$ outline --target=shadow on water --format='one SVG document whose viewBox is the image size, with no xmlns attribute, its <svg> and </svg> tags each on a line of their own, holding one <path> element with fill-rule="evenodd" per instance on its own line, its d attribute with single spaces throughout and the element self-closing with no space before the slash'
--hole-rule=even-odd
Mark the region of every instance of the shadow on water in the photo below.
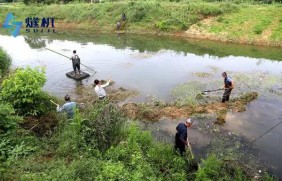
<svg viewBox="0 0 282 181">
<path fill-rule="evenodd" d="M 112 46 L 117 49 L 124 49 L 129 48 L 132 50 L 137 50 L 141 53 L 146 52 L 155 52 L 163 50 L 172 50 L 178 53 L 184 54 L 185 56 L 188 54 L 194 54 L 199 56 L 203 56 L 208 55 L 215 58 L 221 58 L 231 56 L 241 56 L 253 58 L 266 59 L 273 60 L 282 61 L 282 53 L 280 48 L 246 45 L 231 44 L 208 41 L 189 39 L 191 40 L 184 40 L 180 38 L 172 37 L 167 37 L 148 35 L 116 34 L 97 34 L 89 32 L 83 32 L 79 32 L 61 33 L 51 34 L 53 35 L 41 38 L 37 35 L 30 34 L 27 36 L 25 36 L 26 41 L 30 46 L 32 48 L 41 48 L 45 46 L 43 38 L 48 38 L 45 41 L 59 40 L 63 40 L 74 41 L 83 44 L 91 42 L 95 44 L 104 44 Z"/>
</svg>

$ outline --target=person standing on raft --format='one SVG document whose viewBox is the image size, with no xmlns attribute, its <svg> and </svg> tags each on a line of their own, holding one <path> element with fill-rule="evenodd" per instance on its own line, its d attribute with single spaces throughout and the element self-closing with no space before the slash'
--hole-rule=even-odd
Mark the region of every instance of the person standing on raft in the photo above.
<svg viewBox="0 0 282 181">
<path fill-rule="evenodd" d="M 70 59 L 72 60 L 73 68 L 73 69 L 76 77 L 77 74 L 76 69 L 77 69 L 79 74 L 81 74 L 80 67 L 80 59 L 78 55 L 76 54 L 76 50 L 73 50 L 73 55 Z"/>
</svg>

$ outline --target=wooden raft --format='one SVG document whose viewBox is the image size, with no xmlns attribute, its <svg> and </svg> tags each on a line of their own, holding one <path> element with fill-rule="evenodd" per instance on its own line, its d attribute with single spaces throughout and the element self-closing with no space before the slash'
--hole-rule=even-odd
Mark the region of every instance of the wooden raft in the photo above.
<svg viewBox="0 0 282 181">
<path fill-rule="evenodd" d="M 78 81 L 81 80 L 85 79 L 85 78 L 89 77 L 89 74 L 81 71 L 81 74 L 77 74 L 75 75 L 74 71 L 72 71 L 67 73 L 66 72 L 66 76 L 73 79 Z"/>
</svg>

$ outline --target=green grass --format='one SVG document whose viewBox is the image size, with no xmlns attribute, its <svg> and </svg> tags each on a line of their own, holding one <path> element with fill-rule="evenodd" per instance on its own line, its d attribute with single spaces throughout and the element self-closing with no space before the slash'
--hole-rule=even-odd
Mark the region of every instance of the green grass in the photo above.
<svg viewBox="0 0 282 181">
<path fill-rule="evenodd" d="M 239 39 L 253 41 L 259 41 L 264 39 L 269 42 L 281 43 L 282 37 L 282 33 L 281 29 L 282 23 L 280 20 L 282 16 L 282 9 L 281 5 L 241 5 L 238 12 L 227 14 L 222 15 L 214 21 L 208 27 L 204 27 L 207 31 L 218 34 L 224 35 L 224 36 L 234 40 Z"/>
<path fill-rule="evenodd" d="M 276 29 L 275 27 L 271 36 L 271 39 L 277 41 L 282 41 L 282 36 L 281 38 L 282 30 L 282 18 L 280 15 L 280 19 L 277 21 L 278 25 L 277 24 Z"/>
<path fill-rule="evenodd" d="M 23 21 L 28 17 L 38 16 L 39 17 L 46 17 L 50 16 L 55 17 L 59 26 L 59 22 L 72 23 L 79 23 L 78 28 L 105 31 L 113 30 L 117 21 L 120 20 L 122 12 L 125 12 L 128 19 L 127 28 L 131 30 L 141 30 L 146 31 L 151 30 L 177 31 L 185 29 L 191 25 L 208 16 L 215 16 L 226 13 L 237 11 L 237 6 L 229 3 L 176 3 L 164 2 L 162 3 L 154 1 L 126 1 L 124 2 L 107 2 L 99 4 L 76 4 L 58 5 L 54 4 L 47 6 L 38 6 L 34 5 L 26 6 L 18 4 L 15 6 L 7 5 L 0 9 L 1 17 L 3 19 L 8 12 L 12 12 L 16 15 L 17 19 Z"/>
<path fill-rule="evenodd" d="M 218 37 L 217 40 L 227 39 L 233 42 L 238 42 L 253 43 L 260 40 L 263 44 L 281 45 L 282 35 L 282 6 L 279 4 L 266 5 L 236 4 L 236 2 L 208 2 L 182 1 L 178 2 L 158 1 L 125 1 L 107 2 L 93 4 L 87 3 L 59 5 L 61 4 L 41 5 L 42 4 L 26 6 L 20 3 L 13 5 L 1 5 L 0 14 L 0 18 L 3 20 L 8 12 L 13 12 L 16 16 L 17 20 L 24 22 L 26 17 L 55 17 L 55 28 L 62 28 L 61 31 L 68 29 L 75 29 L 96 30 L 102 32 L 109 32 L 115 30 L 117 21 L 121 19 L 122 12 L 125 12 L 127 17 L 126 30 L 137 33 L 154 33 L 158 32 L 167 33 L 171 33 L 182 32 L 188 30 L 190 26 L 196 24 L 203 28 L 203 32 L 212 33 Z M 212 22 L 207 25 L 201 22 L 208 18 L 214 18 Z"/>
</svg>

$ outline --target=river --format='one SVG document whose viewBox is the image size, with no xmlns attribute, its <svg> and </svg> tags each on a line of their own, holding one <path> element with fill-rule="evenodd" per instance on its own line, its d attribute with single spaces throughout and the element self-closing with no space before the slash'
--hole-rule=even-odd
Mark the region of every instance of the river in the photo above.
<svg viewBox="0 0 282 181">
<path fill-rule="evenodd" d="M 58 34 L 39 36 L 19 36 L 15 38 L 7 35 L 0 35 L 0 45 L 13 58 L 12 67 L 41 66 L 46 66 L 47 82 L 44 86 L 44 90 L 61 97 L 70 92 L 79 84 L 88 85 L 93 84 L 94 79 L 107 79 L 110 75 L 115 82 L 114 86 L 140 91 L 140 95 L 130 101 L 143 101 L 150 97 L 165 101 L 171 101 L 176 98 L 171 94 L 175 88 L 181 84 L 191 81 L 200 81 L 208 87 L 213 88 L 210 84 L 217 85 L 222 82 L 221 72 L 225 71 L 235 80 L 237 87 L 234 91 L 234 96 L 244 91 L 256 89 L 260 94 L 258 99 L 248 104 L 245 112 L 235 113 L 230 111 L 225 114 L 225 123 L 219 128 L 230 133 L 240 135 L 249 142 L 261 135 L 276 124 L 282 121 L 282 53 L 281 49 L 246 45 L 239 45 L 193 40 L 185 40 L 168 37 L 141 35 L 133 35 L 97 34 L 87 33 L 81 34 L 63 33 Z M 282 159 L 281 155 L 282 149 L 281 140 L 282 123 L 252 144 L 258 151 L 259 159 L 263 162 L 271 165 L 271 170 L 282 179 Z M 67 78 L 65 73 L 72 70 L 71 61 L 64 57 L 49 51 L 45 47 L 69 56 L 73 55 L 71 51 L 76 50 L 81 59 L 82 63 L 96 70 L 96 74 L 85 66 L 81 69 L 87 72 L 92 76 L 80 82 Z M 159 130 L 161 136 L 165 136 L 172 142 L 176 126 L 181 120 L 162 120 L 151 125 Z M 191 129 L 189 136 L 196 144 L 194 149 L 202 149 L 212 141 L 209 136 L 198 133 L 196 124 Z M 220 92 L 211 95 L 221 96 Z"/>
</svg>

